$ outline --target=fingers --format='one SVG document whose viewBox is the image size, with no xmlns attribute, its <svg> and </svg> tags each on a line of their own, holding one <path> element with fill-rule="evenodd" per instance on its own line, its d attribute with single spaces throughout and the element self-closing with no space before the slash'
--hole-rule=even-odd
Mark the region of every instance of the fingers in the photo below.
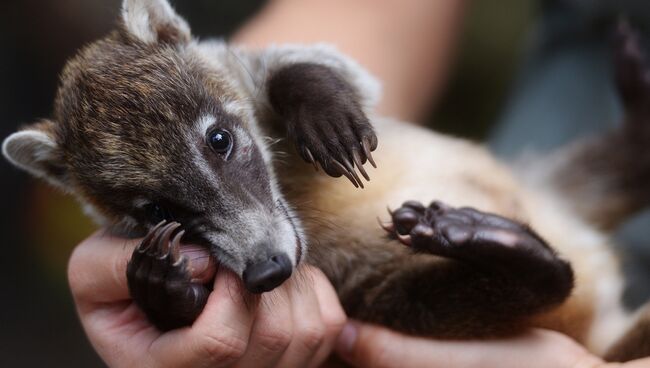
<svg viewBox="0 0 650 368">
<path fill-rule="evenodd" d="M 79 245 L 72 253 L 68 266 L 68 279 L 73 296 L 78 303 L 81 312 L 88 304 L 99 303 L 106 303 L 129 299 L 126 276 L 126 267 L 134 249 L 139 241 L 116 238 L 106 234 L 105 231 L 98 231 Z"/>
<path fill-rule="evenodd" d="M 582 347 L 569 338 L 556 332 L 541 330 L 534 330 L 524 335 L 505 339 L 473 341 L 442 341 L 411 337 L 379 327 L 352 322 L 347 324 L 338 341 L 337 352 L 347 362 L 358 367 L 378 368 L 405 367 L 456 367 L 460 368 L 487 367 L 513 368 L 521 366 L 524 361 L 527 367 L 534 368 L 552 367 L 561 368 L 604 368 L 609 366 L 596 357 L 590 354 Z M 531 361 L 530 356 L 536 357 Z"/>
<path fill-rule="evenodd" d="M 241 359 L 245 353 L 258 304 L 256 300 L 246 298 L 243 287 L 238 277 L 228 270 L 221 268 L 217 272 L 213 291 L 210 295 L 204 310 L 192 327 L 172 331 L 163 335 L 153 343 L 149 349 L 149 356 L 154 357 L 154 366 L 193 367 L 223 367 L 230 366 Z"/>
<path fill-rule="evenodd" d="M 276 367 L 293 339 L 292 304 L 289 294 L 290 282 L 288 282 L 268 293 L 262 294 L 257 315 L 254 322 L 248 347 L 244 356 L 235 367 Z"/>
<path fill-rule="evenodd" d="M 325 334 L 322 343 L 312 358 L 307 367 L 320 367 L 327 359 L 330 355 L 346 322 L 347 318 L 334 288 L 322 271 L 315 268 L 310 268 L 313 272 L 314 288 L 320 309 L 321 316 Z"/>
<path fill-rule="evenodd" d="M 88 304 L 101 303 L 108 303 L 130 299 L 127 284 L 126 272 L 128 261 L 132 258 L 133 250 L 143 239 L 125 239 L 112 236 L 105 230 L 100 230 L 89 237 L 76 247 L 72 254 L 68 264 L 68 280 L 73 296 L 79 305 L 81 311 L 85 310 Z M 181 245 L 181 254 L 188 258 L 191 272 L 196 282 L 207 282 L 213 278 L 216 267 L 213 259 L 204 247 L 189 245 Z"/>
<path fill-rule="evenodd" d="M 338 298 L 333 288 L 323 273 L 318 269 L 311 267 L 301 267 L 298 273 L 290 281 L 290 296 L 292 308 L 293 337 L 281 360 L 277 363 L 276 367 L 290 368 L 317 367 L 328 357 L 345 321 L 345 316 L 339 303 Z"/>
</svg>

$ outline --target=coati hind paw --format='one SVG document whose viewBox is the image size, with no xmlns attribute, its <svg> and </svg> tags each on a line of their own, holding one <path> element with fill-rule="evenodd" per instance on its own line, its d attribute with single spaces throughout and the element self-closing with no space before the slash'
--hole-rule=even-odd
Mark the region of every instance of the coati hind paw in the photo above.
<svg viewBox="0 0 650 368">
<path fill-rule="evenodd" d="M 204 308 L 210 291 L 203 285 L 192 281 L 188 268 L 188 259 L 184 256 L 180 256 L 180 240 L 184 233 L 183 231 L 176 232 L 181 224 L 162 222 L 153 228 L 141 243 L 134 251 L 127 267 L 127 277 L 128 285 L 131 296 L 148 318 L 158 329 L 165 331 L 185 326 L 192 324 Z"/>
<path fill-rule="evenodd" d="M 559 257 L 547 243 L 528 226 L 495 214 L 485 213 L 469 207 L 455 208 L 435 200 L 427 207 L 418 202 L 408 201 L 395 211 L 389 211 L 393 222 L 381 225 L 389 234 L 416 251 L 454 259 L 474 265 L 485 271 L 509 274 L 523 284 L 537 292 L 552 294 L 554 300 L 561 300 L 568 296 L 573 286 L 573 273 L 570 265 Z"/>
<path fill-rule="evenodd" d="M 356 187 L 365 187 L 359 174 L 369 182 L 370 178 L 363 166 L 368 161 L 372 166 L 376 165 L 371 153 L 377 148 L 378 141 L 370 122 L 363 110 L 358 97 L 352 86 L 335 71 L 326 66 L 310 63 L 296 63 L 285 67 L 273 74 L 269 82 L 270 102 L 286 122 L 288 137 L 294 142 L 299 153 L 305 161 L 312 164 L 318 170 L 318 163 L 327 174 L 333 177 L 345 176 Z"/>
</svg>

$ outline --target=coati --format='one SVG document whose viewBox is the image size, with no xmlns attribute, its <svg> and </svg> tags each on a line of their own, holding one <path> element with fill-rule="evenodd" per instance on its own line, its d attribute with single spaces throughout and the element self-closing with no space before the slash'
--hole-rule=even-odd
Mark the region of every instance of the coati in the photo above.
<svg viewBox="0 0 650 368">
<path fill-rule="evenodd" d="M 412 334 L 442 338 L 477 338 L 499 336 L 533 326 L 549 328 L 566 333 L 610 360 L 624 360 L 650 355 L 650 308 L 628 315 L 620 305 L 622 281 L 608 233 L 628 216 L 649 203 L 650 157 L 646 146 L 650 140 L 650 80 L 632 31 L 623 24 L 618 32 L 617 79 L 627 113 L 624 126 L 608 134 L 583 141 L 516 171 L 494 159 L 482 146 L 373 114 L 380 93 L 379 83 L 355 62 L 329 47 L 289 45 L 252 50 L 218 41 L 193 40 L 188 25 L 165 0 L 123 0 L 121 22 L 110 35 L 84 48 L 64 69 L 52 117 L 28 126 L 4 140 L 3 153 L 13 164 L 76 196 L 98 223 L 134 237 L 147 234 L 128 265 L 130 295 L 161 331 L 191 324 L 203 308 L 209 288 L 188 278 L 187 260 L 178 256 L 180 242 L 202 245 L 220 263 L 240 276 L 249 292 L 262 293 L 279 286 L 304 261 L 321 268 L 332 282 L 348 315 Z M 377 225 L 378 215 L 390 221 Z"/>
</svg>

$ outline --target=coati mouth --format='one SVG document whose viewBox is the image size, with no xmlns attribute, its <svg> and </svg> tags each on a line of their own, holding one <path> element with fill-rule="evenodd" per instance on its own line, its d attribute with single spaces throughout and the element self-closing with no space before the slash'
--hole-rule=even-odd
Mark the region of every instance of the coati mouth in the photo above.
<svg viewBox="0 0 650 368">
<path fill-rule="evenodd" d="M 299 228 L 285 204 L 281 200 L 277 200 L 277 207 L 279 214 L 290 224 L 295 242 L 295 267 L 285 253 L 279 253 L 273 256 L 267 261 L 254 264 L 248 264 L 241 277 L 247 290 L 255 294 L 271 291 L 280 285 L 290 277 L 294 269 L 303 259 L 303 243 Z M 213 282 L 220 263 L 216 256 L 210 250 L 209 246 L 181 242 L 179 249 L 179 255 L 185 257 L 188 261 L 188 271 L 193 282 L 204 284 L 209 284 Z"/>
</svg>

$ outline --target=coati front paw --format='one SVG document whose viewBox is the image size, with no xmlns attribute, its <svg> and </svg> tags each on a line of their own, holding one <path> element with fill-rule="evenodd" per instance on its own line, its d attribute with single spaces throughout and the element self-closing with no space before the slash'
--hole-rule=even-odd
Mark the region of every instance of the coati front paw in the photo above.
<svg viewBox="0 0 650 368">
<path fill-rule="evenodd" d="M 454 259 L 474 265 L 484 271 L 508 275 L 537 292 L 554 294 L 554 300 L 561 300 L 568 295 L 573 285 L 573 273 L 570 265 L 559 257 L 547 243 L 528 226 L 495 214 L 485 213 L 472 208 L 455 208 L 438 201 L 433 202 L 427 207 L 418 202 L 409 201 L 391 214 L 392 222 L 381 226 L 401 242 L 414 250 Z"/>
<path fill-rule="evenodd" d="M 162 222 L 151 230 L 139 246 L 135 249 L 127 267 L 127 277 L 128 285 L 131 296 L 148 318 L 158 329 L 165 331 L 185 326 L 192 324 L 204 308 L 210 291 L 203 285 L 192 281 L 188 269 L 188 259 L 184 256 L 180 256 L 180 240 L 183 235 L 183 231 L 176 233 L 181 224 Z"/>
<path fill-rule="evenodd" d="M 363 166 L 368 161 L 376 168 L 371 152 L 377 148 L 378 141 L 373 129 L 360 104 L 359 98 L 351 85 L 336 72 L 328 67 L 310 63 L 298 63 L 286 67 L 276 72 L 270 79 L 270 100 L 276 111 L 286 120 L 288 137 L 292 139 L 303 159 L 317 168 L 318 163 L 328 175 L 335 177 L 345 176 L 357 187 L 363 188 L 363 183 L 356 170 L 367 180 L 371 180 Z"/>
</svg>

